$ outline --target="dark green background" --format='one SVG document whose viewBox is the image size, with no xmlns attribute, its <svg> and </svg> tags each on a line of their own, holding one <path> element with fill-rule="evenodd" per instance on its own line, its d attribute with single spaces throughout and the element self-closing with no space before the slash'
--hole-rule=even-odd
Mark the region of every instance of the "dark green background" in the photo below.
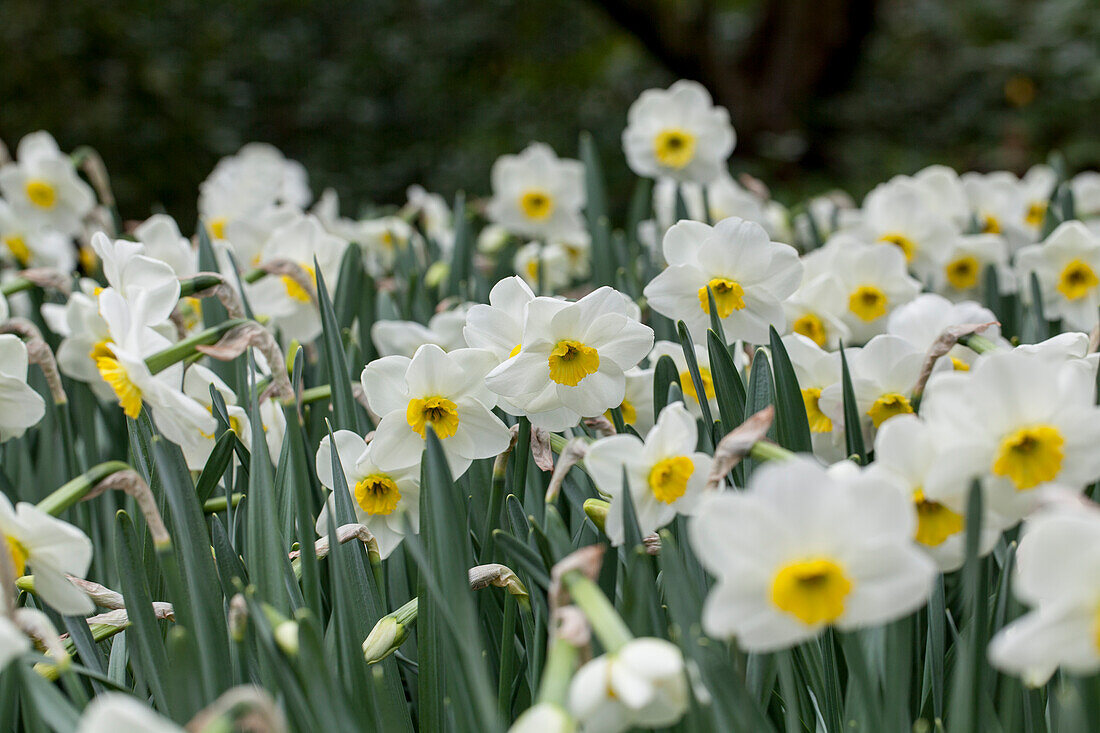
<svg viewBox="0 0 1100 733">
<path fill-rule="evenodd" d="M 0 137 L 12 148 L 23 133 L 42 128 L 52 131 L 66 150 L 86 143 L 98 149 L 108 164 L 124 218 L 139 218 L 162 206 L 185 222 L 194 220 L 196 187 L 218 158 L 250 140 L 270 141 L 307 166 L 315 192 L 335 185 L 346 205 L 402 203 L 406 186 L 417 181 L 448 196 L 460 188 L 479 194 L 488 191 L 488 170 L 495 157 L 541 139 L 567 155 L 576 155 L 576 134 L 586 128 L 597 136 L 616 202 L 623 203 L 631 185 L 618 144 L 628 105 L 641 90 L 673 81 L 668 62 L 594 2 L 583 0 L 356 0 L 213 3 L 185 0 L 152 3 L 135 0 L 0 0 Z M 1100 165 L 1100 15 L 1094 0 L 923 0 L 891 2 L 864 1 L 869 30 L 852 49 L 849 60 L 790 107 L 793 121 L 743 132 L 732 167 L 760 174 L 786 202 L 837 184 L 860 194 L 877 181 L 937 161 L 965 168 L 1023 168 L 1060 148 L 1073 169 Z M 698 0 L 708 12 L 707 31 L 720 47 L 745 43 L 766 2 Z M 1006 97 L 1006 82 L 1015 77 L 1034 88 L 1033 100 L 1014 104 Z M 822 13 L 845 4 L 821 2 Z"/>
</svg>

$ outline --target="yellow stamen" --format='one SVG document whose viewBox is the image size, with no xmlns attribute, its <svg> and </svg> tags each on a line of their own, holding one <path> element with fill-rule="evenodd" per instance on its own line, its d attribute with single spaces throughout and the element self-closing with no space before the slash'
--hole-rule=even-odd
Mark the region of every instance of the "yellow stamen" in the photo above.
<svg viewBox="0 0 1100 733">
<path fill-rule="evenodd" d="M 985 214 L 981 220 L 981 229 L 982 233 L 1001 234 L 1002 228 L 998 218 L 990 214 Z"/>
<path fill-rule="evenodd" d="M 94 250 L 89 246 L 81 246 L 79 249 L 78 258 L 81 268 L 85 274 L 91 274 L 97 269 L 98 263 L 98 258 Z"/>
<path fill-rule="evenodd" d="M 832 431 L 833 425 L 831 419 L 821 411 L 819 404 L 821 392 L 821 388 L 807 388 L 801 390 L 802 397 L 806 412 L 809 426 L 812 432 L 819 433 L 828 433 Z"/>
<path fill-rule="evenodd" d="M 901 233 L 893 232 L 882 235 L 878 241 L 882 243 L 892 244 L 898 247 L 904 254 L 907 262 L 912 262 L 915 256 L 917 249 L 915 242 L 910 238 Z"/>
<path fill-rule="evenodd" d="M 938 502 L 926 499 L 922 489 L 918 488 L 913 493 L 913 501 L 918 515 L 918 524 L 915 536 L 916 541 L 927 546 L 938 546 L 952 536 L 964 530 L 964 517 Z"/>
<path fill-rule="evenodd" d="M 775 574 L 771 590 L 771 599 L 778 608 L 794 616 L 807 625 L 834 622 L 844 613 L 844 601 L 852 588 L 852 584 L 839 564 L 829 558 L 813 558 L 794 562 L 783 567 Z"/>
<path fill-rule="evenodd" d="M 3 239 L 4 244 L 19 263 L 21 265 L 25 266 L 29 263 L 31 256 L 31 252 L 23 237 L 16 235 L 11 235 Z"/>
<path fill-rule="evenodd" d="M 878 428 L 883 422 L 898 415 L 913 413 L 913 409 L 908 398 L 899 393 L 887 393 L 877 399 L 866 413 L 871 417 L 874 427 Z"/>
<path fill-rule="evenodd" d="M 555 346 L 548 359 L 550 379 L 556 383 L 568 386 L 575 386 L 589 375 L 598 371 L 600 361 L 598 351 L 575 340 L 561 340 Z"/>
<path fill-rule="evenodd" d="M 26 194 L 31 203 L 40 208 L 47 209 L 53 208 L 56 203 L 57 195 L 56 189 L 49 182 L 39 179 L 31 179 L 26 182 L 25 189 Z"/>
<path fill-rule="evenodd" d="M 688 482 L 694 471 L 694 465 L 690 457 L 684 456 L 677 456 L 663 459 L 657 462 L 650 471 L 648 477 L 649 486 L 657 500 L 670 505 L 685 494 Z"/>
<path fill-rule="evenodd" d="M 1046 214 L 1048 206 L 1047 201 L 1034 201 L 1029 206 L 1025 216 L 1025 221 L 1031 228 L 1038 228 L 1042 224 Z"/>
<path fill-rule="evenodd" d="M 694 158 L 695 146 L 695 136 L 685 130 L 678 128 L 670 128 L 661 131 L 654 139 L 654 153 L 657 160 L 660 164 L 671 168 L 681 169 L 688 165 Z"/>
<path fill-rule="evenodd" d="M 554 212 L 555 204 L 553 197 L 545 191 L 537 189 L 533 189 L 524 192 L 520 199 L 520 207 L 526 217 L 536 221 L 544 221 Z"/>
<path fill-rule="evenodd" d="M 744 298 L 744 291 L 741 285 L 737 282 L 727 278 L 714 278 L 709 281 L 708 285 L 714 297 L 720 318 L 725 318 L 735 311 L 745 308 Z M 710 313 L 709 301 L 706 285 L 698 290 L 698 295 L 703 312 Z"/>
<path fill-rule="evenodd" d="M 714 399 L 715 394 L 712 375 L 710 369 L 700 366 L 698 367 L 706 398 L 708 401 Z M 698 403 L 699 399 L 694 382 L 689 371 L 680 372 L 680 379 L 682 391 L 686 395 L 690 397 Z"/>
<path fill-rule="evenodd" d="M 209 221 L 208 228 L 212 239 L 226 239 L 226 228 L 228 221 L 226 217 L 218 217 Z"/>
<path fill-rule="evenodd" d="M 1040 424 L 1019 429 L 1003 438 L 991 471 L 996 475 L 1008 478 L 1013 482 L 1017 490 L 1025 490 L 1055 479 L 1060 471 L 1064 457 L 1064 439 L 1059 430 L 1052 425 Z"/>
<path fill-rule="evenodd" d="M 793 332 L 800 334 L 810 339 L 820 347 L 824 348 L 827 341 L 827 333 L 824 323 L 816 314 L 810 313 L 805 313 L 795 320 L 792 327 Z"/>
<path fill-rule="evenodd" d="M 533 283 L 537 283 L 539 275 L 539 259 L 537 256 L 530 259 L 525 266 L 525 270 L 529 281 Z"/>
<path fill-rule="evenodd" d="M 871 285 L 864 285 L 854 289 L 849 298 L 849 308 L 852 313 L 865 322 L 870 322 L 885 315 L 887 311 L 888 299 L 885 293 L 880 289 Z"/>
<path fill-rule="evenodd" d="M 956 357 L 951 357 L 952 366 L 955 371 L 969 371 L 971 367 L 968 363 Z"/>
<path fill-rule="evenodd" d="M 396 483 L 386 474 L 372 474 L 355 483 L 354 494 L 357 503 L 364 512 L 371 515 L 389 515 L 395 510 L 401 500 L 401 495 Z"/>
<path fill-rule="evenodd" d="M 140 389 L 134 384 L 125 368 L 113 355 L 102 354 L 108 351 L 104 341 L 94 347 L 90 355 L 94 359 L 100 375 L 115 393 L 120 405 L 127 416 L 135 420 L 139 416 L 142 406 L 142 394 Z"/>
<path fill-rule="evenodd" d="M 0 535 L 6 540 L 11 558 L 14 575 L 17 578 L 24 574 L 29 553 L 24 545 L 17 539 L 10 535 Z"/>
<path fill-rule="evenodd" d="M 1100 282 L 1093 268 L 1087 263 L 1079 259 L 1074 259 L 1066 265 L 1059 278 L 1057 288 L 1068 300 L 1078 300 L 1088 295 Z"/>
<path fill-rule="evenodd" d="M 521 349 L 521 344 L 516 344 L 510 352 L 508 356 L 509 359 L 514 357 L 520 353 Z"/>
<path fill-rule="evenodd" d="M 281 277 L 283 282 L 288 296 L 294 300 L 301 302 L 307 303 L 311 301 L 310 293 L 296 280 L 286 274 Z M 314 268 L 310 265 L 299 263 L 302 268 L 306 273 L 311 281 L 315 281 L 315 273 Z"/>
<path fill-rule="evenodd" d="M 438 396 L 431 396 L 423 398 L 414 398 L 409 401 L 406 412 L 406 418 L 408 423 L 421 437 L 425 437 L 426 425 L 431 424 L 438 438 L 445 439 L 454 435 L 457 431 L 459 420 L 456 404 L 451 400 Z"/>
<path fill-rule="evenodd" d="M 980 262 L 973 256 L 967 255 L 955 259 L 947 264 L 944 269 L 946 278 L 949 284 L 957 290 L 968 290 L 977 286 L 980 270 Z"/>
</svg>

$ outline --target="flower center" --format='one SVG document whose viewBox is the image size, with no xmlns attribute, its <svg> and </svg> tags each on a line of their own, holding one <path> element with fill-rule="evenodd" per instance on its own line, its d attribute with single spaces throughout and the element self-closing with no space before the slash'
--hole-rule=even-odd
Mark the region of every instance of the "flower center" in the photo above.
<svg viewBox="0 0 1100 733">
<path fill-rule="evenodd" d="M 1074 259 L 1063 269 L 1058 282 L 1057 288 L 1068 300 L 1078 300 L 1084 297 L 1099 284 L 1100 280 L 1090 265 L 1079 259 Z"/>
<path fill-rule="evenodd" d="M 1001 234 L 1002 228 L 998 218 L 990 214 L 984 214 L 981 219 L 981 233 Z"/>
<path fill-rule="evenodd" d="M 916 541 L 927 546 L 938 546 L 951 536 L 961 532 L 964 528 L 964 517 L 938 502 L 927 499 L 920 487 L 913 491 L 913 502 L 917 512 L 918 524 L 915 536 Z"/>
<path fill-rule="evenodd" d="M 445 439 L 454 435 L 457 431 L 459 420 L 456 404 L 451 400 L 438 396 L 431 396 L 423 398 L 414 398 L 409 401 L 406 412 L 407 423 L 424 439 L 427 423 L 431 424 L 438 438 Z"/>
<path fill-rule="evenodd" d="M 114 392 L 125 414 L 134 420 L 139 416 L 142 406 L 142 392 L 131 379 L 125 367 L 117 359 L 103 341 L 96 344 L 88 355 L 94 360 L 101 376 Z"/>
<path fill-rule="evenodd" d="M 709 400 L 714 399 L 715 394 L 712 375 L 710 369 L 700 366 L 698 367 L 706 399 Z M 680 372 L 680 380 L 683 393 L 689 396 L 699 403 L 699 399 L 694 382 L 689 371 Z"/>
<path fill-rule="evenodd" d="M 816 314 L 810 313 L 805 313 L 794 321 L 792 328 L 794 332 L 802 335 L 810 339 L 820 347 L 824 349 L 827 339 L 827 335 L 825 326 L 823 322 Z"/>
<path fill-rule="evenodd" d="M 969 290 L 977 285 L 980 267 L 978 260 L 973 256 L 969 255 L 957 258 L 946 265 L 944 269 L 947 280 L 951 286 L 957 290 Z"/>
<path fill-rule="evenodd" d="M 907 262 L 912 262 L 917 250 L 915 242 L 910 238 L 901 233 L 893 232 L 882 235 L 878 242 L 896 245 L 904 254 Z"/>
<path fill-rule="evenodd" d="M 598 370 L 600 362 L 599 354 L 596 349 L 574 340 L 560 340 L 555 346 L 548 359 L 550 380 L 566 386 L 575 386 L 589 375 L 594 373 Z"/>
<path fill-rule="evenodd" d="M 709 314 L 710 310 L 707 289 L 708 285 L 713 294 L 720 318 L 725 318 L 735 311 L 745 308 L 743 287 L 737 282 L 727 278 L 714 278 L 709 281 L 707 285 L 697 290 L 702 310 Z"/>
<path fill-rule="evenodd" d="M 1038 228 L 1042 224 L 1046 214 L 1048 206 L 1047 201 L 1033 201 L 1029 206 L 1025 215 L 1025 221 L 1031 228 Z"/>
<path fill-rule="evenodd" d="M 19 577 L 24 574 L 28 556 L 28 552 L 25 546 L 17 539 L 10 535 L 4 535 L 0 534 L 0 536 L 6 540 L 11 559 L 15 577 Z"/>
<path fill-rule="evenodd" d="M 3 242 L 13 256 L 21 265 L 26 266 L 30 259 L 31 253 L 23 237 L 16 235 L 3 238 Z"/>
<path fill-rule="evenodd" d="M 952 364 L 955 371 L 969 371 L 971 367 L 968 363 L 956 357 L 952 356 L 951 359 Z"/>
<path fill-rule="evenodd" d="M 371 515 L 390 515 L 396 508 L 402 497 L 396 483 L 386 474 L 371 474 L 356 483 L 354 487 L 354 495 L 357 503 L 364 512 Z"/>
<path fill-rule="evenodd" d="M 695 136 L 681 128 L 671 128 L 660 131 L 654 140 L 654 151 L 657 161 L 662 165 L 672 168 L 681 169 L 688 165 L 694 157 L 695 147 Z"/>
<path fill-rule="evenodd" d="M 667 504 L 673 503 L 685 493 L 688 482 L 694 471 L 694 464 L 688 456 L 676 456 L 660 460 L 651 469 L 648 476 L 649 487 L 657 500 Z"/>
<path fill-rule="evenodd" d="M 209 233 L 213 239 L 226 239 L 226 227 L 228 222 L 226 217 L 219 217 L 211 220 L 208 224 Z"/>
<path fill-rule="evenodd" d="M 542 221 L 548 218 L 552 214 L 555 204 L 552 196 L 542 190 L 535 189 L 526 191 L 520 198 L 520 207 L 526 217 L 536 221 Z"/>
<path fill-rule="evenodd" d="M 529 281 L 533 283 L 537 283 L 539 275 L 539 258 L 536 256 L 528 261 L 525 266 L 525 270 Z"/>
<path fill-rule="evenodd" d="M 832 431 L 833 425 L 831 419 L 821 411 L 819 404 L 821 392 L 821 388 L 807 388 L 801 390 L 802 397 L 804 404 L 809 426 L 812 432 L 819 433 L 828 433 Z"/>
<path fill-rule="evenodd" d="M 833 622 L 843 614 L 845 599 L 852 589 L 852 584 L 839 564 L 829 558 L 814 558 L 796 562 L 783 566 L 775 575 L 771 590 L 771 599 L 778 608 L 794 616 L 807 625 Z"/>
<path fill-rule="evenodd" d="M 866 413 L 871 417 L 874 427 L 878 428 L 883 422 L 898 415 L 913 413 L 913 409 L 908 398 L 899 393 L 888 393 L 879 397 Z"/>
<path fill-rule="evenodd" d="M 311 297 L 309 292 L 300 282 L 288 275 L 283 275 L 281 278 L 288 296 L 295 301 L 307 303 L 311 301 Z M 311 265 L 299 263 L 312 282 L 316 277 L 314 269 Z"/>
<path fill-rule="evenodd" d="M 881 317 L 886 314 L 888 301 L 886 294 L 879 288 L 869 285 L 864 285 L 854 289 L 849 298 L 849 308 L 852 313 L 865 322 L 869 322 Z"/>
<path fill-rule="evenodd" d="M 47 209 L 51 209 L 55 205 L 57 196 L 55 187 L 46 181 L 39 179 L 31 179 L 26 182 L 25 189 L 26 194 L 31 203 L 40 208 Z"/>
<path fill-rule="evenodd" d="M 1017 490 L 1026 490 L 1054 479 L 1060 471 L 1064 457 L 1064 439 L 1059 430 L 1051 425 L 1042 424 L 1022 428 L 1008 435 L 1002 442 L 991 470 L 996 475 L 1009 478 L 1014 484 Z"/>
<path fill-rule="evenodd" d="M 520 353 L 521 349 L 521 344 L 516 344 L 510 352 L 508 356 L 509 359 L 514 357 Z"/>
</svg>

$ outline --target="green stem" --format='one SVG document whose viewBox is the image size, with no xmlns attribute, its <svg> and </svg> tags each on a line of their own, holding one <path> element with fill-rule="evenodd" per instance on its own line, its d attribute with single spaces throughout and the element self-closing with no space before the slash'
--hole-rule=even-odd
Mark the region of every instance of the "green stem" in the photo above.
<svg viewBox="0 0 1100 733">
<path fill-rule="evenodd" d="M 25 291 L 34 287 L 34 283 L 27 279 L 20 277 L 16 277 L 0 286 L 0 292 L 5 296 L 9 296 L 19 292 Z"/>
<path fill-rule="evenodd" d="M 540 683 L 536 703 L 553 703 L 564 707 L 567 701 L 570 684 L 579 656 L 579 651 L 574 645 L 561 638 L 556 638 L 551 642 L 546 663 Z"/>
<path fill-rule="evenodd" d="M 226 510 L 227 506 L 227 499 L 224 495 L 209 499 L 203 503 L 203 509 L 204 513 L 209 514 L 220 512 Z M 234 492 L 232 495 L 232 506 L 237 507 L 244 495 L 240 492 Z"/>
<path fill-rule="evenodd" d="M 37 507 L 46 513 L 56 516 L 82 499 L 91 491 L 94 486 L 112 474 L 120 471 L 132 469 L 129 465 L 120 461 L 109 461 L 95 466 L 79 476 L 64 484 L 38 503 Z"/>
<path fill-rule="evenodd" d="M 152 374 L 156 374 L 176 363 L 183 360 L 196 353 L 195 346 L 212 344 L 216 342 L 226 333 L 233 328 L 248 322 L 246 319 L 230 319 L 176 343 L 171 346 L 148 357 L 145 361 L 147 367 Z"/>
<path fill-rule="evenodd" d="M 1000 348 L 997 344 L 979 334 L 971 334 L 959 338 L 958 343 L 963 345 L 980 354 L 987 353 L 999 350 Z"/>
<path fill-rule="evenodd" d="M 767 461 L 770 460 L 786 460 L 794 457 L 794 453 L 774 443 L 764 440 L 755 442 L 750 451 L 750 456 L 755 460 Z"/>
<path fill-rule="evenodd" d="M 597 637 L 607 652 L 615 652 L 634 638 L 631 632 L 614 607 L 599 587 L 579 570 L 571 570 L 564 575 L 563 579 L 575 603 L 584 613 Z"/>
</svg>

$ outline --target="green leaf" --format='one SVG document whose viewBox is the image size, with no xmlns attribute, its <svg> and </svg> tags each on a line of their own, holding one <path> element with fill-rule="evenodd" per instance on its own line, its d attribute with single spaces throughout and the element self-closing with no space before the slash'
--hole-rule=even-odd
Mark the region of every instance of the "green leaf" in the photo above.
<svg viewBox="0 0 1100 733">
<path fill-rule="evenodd" d="M 962 572 L 963 599 L 966 624 L 963 628 L 955 661 L 952 694 L 948 722 L 952 730 L 978 730 L 987 666 L 985 654 L 988 641 L 988 596 L 986 562 L 980 555 L 981 532 L 983 515 L 983 495 L 979 480 L 974 480 L 971 485 L 967 503 L 965 537 L 966 554 Z"/>
<path fill-rule="evenodd" d="M 843 343 L 841 343 L 840 348 L 842 372 L 842 388 L 843 410 L 845 421 L 845 427 L 846 449 L 849 456 L 856 456 L 860 464 L 866 464 L 867 456 L 863 438 L 861 422 Z"/>
<path fill-rule="evenodd" d="M 656 417 L 668 405 L 669 386 L 673 384 L 679 385 L 679 375 L 674 361 L 667 355 L 662 355 L 655 364 L 653 385 L 654 393 L 654 416 Z"/>
<path fill-rule="evenodd" d="M 681 320 L 677 323 L 677 328 L 681 347 L 684 355 L 691 380 L 698 397 L 697 401 L 701 410 L 703 422 L 703 444 L 709 448 L 714 446 L 713 431 L 714 421 L 706 394 L 705 384 L 702 378 L 694 348 L 694 344 L 689 333 L 685 322 Z"/>
<path fill-rule="evenodd" d="M 770 343 L 775 380 L 777 435 L 779 444 L 794 452 L 812 453 L 812 441 L 804 402 L 794 369 L 787 352 L 778 333 L 774 327 L 770 327 Z"/>
<path fill-rule="evenodd" d="M 323 329 L 322 342 L 328 379 L 332 389 L 333 423 L 336 429 L 347 429 L 362 435 L 363 431 L 357 406 L 352 392 L 345 352 L 342 344 L 341 333 L 327 288 L 319 265 L 315 260 L 316 285 Z"/>
<path fill-rule="evenodd" d="M 465 194 L 460 191 L 455 196 L 453 211 L 454 243 L 446 294 L 454 296 L 460 296 L 464 286 L 468 286 L 471 277 L 473 256 L 472 237 L 466 211 Z"/>
<path fill-rule="evenodd" d="M 361 248 L 353 242 L 346 247 L 341 261 L 334 299 L 334 312 L 336 316 L 336 320 L 341 329 L 350 329 L 359 309 L 360 299 L 373 297 L 373 290 L 368 291 L 363 286 L 363 279 L 364 271 Z"/>
</svg>

